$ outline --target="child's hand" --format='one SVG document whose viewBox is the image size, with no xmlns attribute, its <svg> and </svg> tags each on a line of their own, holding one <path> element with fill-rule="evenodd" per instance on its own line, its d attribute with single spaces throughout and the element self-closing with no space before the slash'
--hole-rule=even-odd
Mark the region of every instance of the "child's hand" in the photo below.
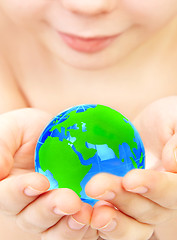
<svg viewBox="0 0 177 240">
<path fill-rule="evenodd" d="M 78 240 L 86 238 L 90 240 L 94 240 L 98 238 L 97 231 L 90 228 L 89 225 L 92 212 L 92 207 L 86 203 L 82 203 L 76 193 L 69 189 L 57 189 L 52 191 L 46 192 L 50 185 L 48 179 L 43 175 L 34 172 L 34 153 L 37 140 L 42 130 L 51 117 L 50 115 L 41 111 L 34 109 L 23 109 L 7 113 L 0 116 L 0 201 L 0 212 L 6 214 L 10 217 L 16 218 L 17 223 L 21 226 L 21 228 L 30 232 L 30 233 L 41 234 L 42 238 L 46 240 L 70 239 L 74 239 Z"/>
<path fill-rule="evenodd" d="M 169 97 L 156 102 L 147 107 L 136 119 L 134 123 L 140 133 L 144 143 L 146 151 L 146 167 L 153 170 L 132 170 L 123 179 L 109 174 L 99 174 L 92 179 L 88 184 L 86 188 L 87 193 L 89 196 L 104 200 L 112 204 L 112 206 L 104 206 L 99 207 L 95 206 L 92 217 L 91 225 L 100 230 L 100 236 L 110 239 L 130 239 L 134 240 L 141 239 L 148 239 L 152 233 L 156 225 L 166 221 L 168 219 L 172 219 L 177 217 L 177 174 L 176 176 L 177 168 L 177 97 Z M 111 231 L 105 232 L 103 228 L 99 229 L 112 219 L 116 220 L 113 225 L 115 229 Z M 100 197 L 97 195 L 101 195 L 106 192 L 105 196 Z M 155 171 L 156 170 L 163 170 L 163 172 Z M 117 210 L 114 209 L 115 206 Z"/>
<path fill-rule="evenodd" d="M 171 172 L 177 172 L 177 97 L 177 96 L 164 98 L 155 102 L 151 104 L 142 111 L 137 117 L 134 122 L 135 127 L 136 127 L 140 134 L 144 143 L 146 152 L 146 169 L 165 170 Z"/>
<path fill-rule="evenodd" d="M 177 175 L 173 173 L 160 172 L 153 170 L 139 170 L 131 170 L 124 178 L 122 178 L 109 174 L 101 173 L 93 177 L 87 185 L 86 187 L 86 191 L 89 196 L 102 200 L 108 201 L 106 202 L 98 202 L 94 208 L 91 221 L 91 226 L 99 230 L 99 235 L 105 239 L 124 240 L 122 239 L 141 240 L 146 240 L 150 238 L 156 225 L 164 222 L 171 218 L 177 216 Z M 110 223 L 110 225 L 106 224 Z"/>
<path fill-rule="evenodd" d="M 160 192 L 162 188 L 159 181 L 151 191 L 150 186 L 147 194 L 146 192 L 147 198 L 135 193 L 128 192 L 123 188 L 122 183 L 122 178 L 109 174 L 105 173 L 101 173 L 94 176 L 89 182 L 86 186 L 86 193 L 91 197 L 96 198 L 100 200 L 106 200 L 97 202 L 94 207 L 91 221 L 91 225 L 93 229 L 98 229 L 100 235 L 103 239 L 120 240 L 125 240 L 129 239 L 134 240 L 148 240 L 153 233 L 154 229 L 154 225 L 161 221 L 165 220 L 171 216 L 172 210 L 159 205 L 156 202 L 160 203 Z M 145 174 L 140 177 L 143 179 L 149 180 L 152 185 L 152 179 L 148 179 L 151 175 L 142 170 L 141 171 Z M 128 184 L 130 176 L 128 177 L 123 182 Z M 156 188 L 160 187 L 159 188 L 156 196 Z M 156 176 L 157 180 L 159 176 Z M 158 180 L 160 181 L 162 177 Z M 145 185 L 145 180 L 143 182 Z M 139 176 L 138 180 L 140 180 Z M 177 179 L 176 184 L 177 186 Z M 164 193 L 165 195 L 165 188 Z M 177 193 L 176 196 L 177 199 Z"/>
</svg>

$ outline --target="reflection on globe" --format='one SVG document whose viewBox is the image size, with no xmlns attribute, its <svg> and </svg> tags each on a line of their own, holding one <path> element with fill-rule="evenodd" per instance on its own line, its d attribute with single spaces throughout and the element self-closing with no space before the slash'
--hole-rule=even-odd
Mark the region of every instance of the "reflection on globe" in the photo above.
<svg viewBox="0 0 177 240">
<path fill-rule="evenodd" d="M 100 105 L 80 105 L 69 109 L 56 116 L 47 126 L 40 137 L 36 147 L 35 162 L 35 170 L 40 173 L 44 174 L 50 181 L 50 189 L 63 188 L 69 188 L 76 192 L 81 199 L 93 206 L 97 200 L 89 198 L 85 192 L 85 185 L 94 175 L 101 172 L 105 172 L 117 175 L 118 176 L 123 176 L 132 169 L 139 168 L 144 168 L 145 160 L 145 153 L 143 144 L 137 131 L 129 120 L 117 111 L 106 106 Z"/>
</svg>

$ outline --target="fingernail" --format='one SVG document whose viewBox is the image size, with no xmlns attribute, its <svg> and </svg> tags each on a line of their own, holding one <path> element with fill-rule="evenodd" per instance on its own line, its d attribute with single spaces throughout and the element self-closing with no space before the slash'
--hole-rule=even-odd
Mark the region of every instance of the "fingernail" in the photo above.
<svg viewBox="0 0 177 240">
<path fill-rule="evenodd" d="M 142 194 L 147 192 L 148 190 L 148 188 L 143 186 L 139 186 L 141 187 L 138 187 L 134 189 L 127 189 L 127 191 L 135 193 L 139 193 Z"/>
<path fill-rule="evenodd" d="M 106 225 L 101 228 L 98 229 L 102 231 L 107 231 L 108 232 L 112 231 L 116 228 L 117 224 L 117 221 L 113 219 L 111 221 L 106 224 Z"/>
<path fill-rule="evenodd" d="M 53 210 L 54 213 L 58 215 L 70 215 L 70 213 L 67 213 L 61 210 L 57 207 L 56 206 Z"/>
<path fill-rule="evenodd" d="M 25 195 L 30 196 L 36 196 L 41 194 L 45 192 L 44 191 L 40 191 L 33 188 L 29 186 L 25 188 L 24 191 Z"/>
<path fill-rule="evenodd" d="M 82 229 L 85 225 L 86 226 L 87 225 L 79 222 L 71 216 L 70 216 L 68 220 L 68 224 L 71 229 L 78 230 Z"/>
<path fill-rule="evenodd" d="M 110 191 L 107 191 L 103 194 L 95 197 L 93 197 L 97 199 L 98 197 L 98 199 L 107 200 L 111 200 L 115 198 L 116 194 L 114 192 Z"/>
</svg>

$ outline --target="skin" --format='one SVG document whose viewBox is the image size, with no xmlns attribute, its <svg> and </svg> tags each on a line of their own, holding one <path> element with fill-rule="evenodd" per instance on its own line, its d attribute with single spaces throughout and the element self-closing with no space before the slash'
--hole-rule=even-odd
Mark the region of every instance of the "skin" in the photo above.
<svg viewBox="0 0 177 240">
<path fill-rule="evenodd" d="M 1 213 L 14 219 L 20 228 L 32 234 L 37 235 L 43 239 L 51 240 L 63 239 L 71 237 L 75 239 L 98 239 L 99 236 L 104 239 L 149 239 L 154 231 L 155 227 L 166 222 L 177 214 L 176 195 L 177 178 L 176 174 L 177 170 L 177 166 L 174 151 L 177 146 L 177 115 L 177 111 L 170 111 L 177 107 L 177 97 L 170 97 L 158 101 L 152 104 L 143 111 L 136 120 L 135 124 L 142 136 L 147 150 L 158 159 L 158 167 L 161 166 L 167 171 L 157 171 L 157 166 L 149 170 L 132 170 L 123 178 L 104 173 L 97 174 L 90 180 L 86 186 L 86 193 L 90 196 L 100 200 L 93 208 L 89 205 L 81 202 L 78 196 L 70 189 L 59 189 L 46 192 L 49 187 L 49 182 L 44 176 L 38 173 L 34 173 L 34 163 L 33 159 L 35 147 L 39 134 L 51 117 L 51 115 L 37 109 L 24 109 L 8 112 L 0 116 L 1 165 L 0 180 L 1 178 L 0 186 L 1 200 L 0 198 Z M 156 139 L 151 139 L 151 131 L 147 132 L 147 126 L 152 128 L 152 132 L 155 132 Z M 152 141 L 154 149 L 147 145 Z M 152 160 L 147 156 L 147 162 Z M 110 221 L 114 221 L 112 226 Z"/>
<path fill-rule="evenodd" d="M 15 23 L 31 29 L 38 37 L 48 50 L 51 50 L 51 54 L 56 55 L 59 60 L 80 69 L 95 69 L 104 68 L 116 64 L 128 54 L 130 54 L 134 49 L 140 45 L 172 19 L 176 15 L 177 5 L 177 0 L 170 0 L 170 2 L 166 0 L 160 1 L 160 0 L 144 2 L 125 0 L 121 2 L 114 0 L 109 1 L 105 0 L 99 1 L 92 3 L 80 0 L 76 2 L 72 0 L 53 1 L 45 0 L 32 1 L 23 3 L 19 0 L 7 0 L 6 2 L 2 2 L 1 6 L 3 13 Z M 85 37 L 90 36 L 108 36 L 121 33 L 120 38 L 117 38 L 113 44 L 104 51 L 88 56 L 88 54 L 81 54 L 68 48 L 58 37 L 57 31 L 60 31 Z M 156 9 L 160 9 L 160 11 L 156 11 Z M 101 27 L 106 25 L 106 28 Z M 36 33 L 39 29 L 40 31 Z"/>
<path fill-rule="evenodd" d="M 175 210 L 174 201 L 176 196 L 173 195 L 176 184 L 176 165 L 172 154 L 166 160 L 160 158 L 165 148 L 159 146 L 164 146 L 164 140 L 156 129 L 169 129 L 168 117 L 177 101 L 171 102 L 167 101 L 166 115 L 161 114 L 164 109 L 164 102 L 154 107 L 164 125 L 160 126 L 148 112 L 140 113 L 147 105 L 157 99 L 170 95 L 176 95 L 176 62 L 177 58 L 176 35 L 177 20 L 175 19 L 177 7 L 177 0 L 149 1 L 145 2 L 125 0 L 120 2 L 115 0 L 89 1 L 82 1 L 64 0 L 58 1 L 40 0 L 34 1 L 7 0 L 0 2 L 0 19 L 2 39 L 0 45 L 1 54 L 0 59 L 1 98 L 0 107 L 1 113 L 24 107 L 38 108 L 46 112 L 31 111 L 27 110 L 8 113 L 0 117 L 3 128 L 1 132 L 2 150 L 0 191 L 2 196 L 1 204 L 0 231 L 4 239 L 38 239 L 42 236 L 44 240 L 67 239 L 96 239 L 100 237 L 111 239 L 137 239 L 149 239 L 156 225 L 160 226 L 160 220 L 153 214 L 157 212 L 163 221 L 167 220 Z M 59 190 L 46 193 L 48 186 L 47 180 L 39 174 L 34 173 L 33 158 L 35 143 L 42 128 L 47 123 L 51 116 L 66 108 L 81 103 L 101 103 L 115 108 L 132 120 L 136 118 L 135 124 L 142 135 L 149 152 L 148 164 L 157 170 L 164 168 L 175 174 L 160 173 L 152 170 L 140 171 L 136 173 L 138 183 L 148 187 L 149 191 L 145 194 L 136 194 L 126 190 L 134 186 L 130 184 L 135 173 L 131 172 L 123 179 L 108 175 L 97 175 L 93 189 L 93 179 L 87 187 L 88 194 L 94 197 L 97 192 L 101 194 L 108 190 L 114 191 L 116 195 L 114 199 L 98 198 L 105 201 L 99 202 L 93 210 L 86 204 L 82 204 L 80 200 L 71 190 Z M 58 36 L 57 30 L 63 31 L 83 36 L 108 35 L 123 32 L 109 47 L 95 54 L 82 54 L 67 47 Z M 167 138 L 164 132 L 165 142 L 168 146 L 166 151 L 172 153 L 175 145 L 175 137 Z M 152 141 L 150 134 L 145 131 L 148 127 L 155 130 L 158 144 L 149 146 L 147 142 Z M 81 230 L 72 230 L 67 223 L 72 215 L 80 224 Z M 143 208 L 134 204 L 124 208 L 123 201 L 126 198 L 133 202 L 138 199 Z M 113 217 L 117 223 L 116 228 L 111 231 L 105 228 Z M 163 194 L 172 189 L 166 196 L 166 202 L 169 206 L 160 201 L 162 196 L 157 190 L 163 188 Z M 27 196 L 23 193 L 27 185 L 40 191 L 32 194 L 28 189 Z M 164 227 L 157 229 L 157 233 L 163 240 L 163 236 L 169 239 L 169 235 L 161 234 Z M 107 181 L 111 185 L 105 185 L 105 189 L 99 187 L 102 180 Z M 52 209 L 57 206 L 63 212 L 56 215 Z M 151 216 L 143 217 L 143 210 L 151 212 Z M 63 206 L 61 199 L 73 199 Z M 122 203 L 117 196 L 121 191 Z M 177 115 L 173 115 L 171 119 L 175 122 Z M 11 119 L 16 119 L 17 124 L 12 124 Z M 153 157 L 158 165 L 153 166 Z M 114 206 L 123 211 L 115 211 Z M 145 121 L 145 125 L 141 126 L 141 121 Z M 15 231 L 9 231 L 10 225 Z M 166 183 L 163 187 L 162 180 Z M 173 128 L 173 134 L 177 128 Z M 171 240 L 174 235 L 170 234 Z M 15 222 L 21 227 L 19 229 Z M 30 232 L 24 233 L 23 230 Z"/>
<path fill-rule="evenodd" d="M 177 139 L 176 130 L 177 132 L 176 117 L 177 119 L 176 109 L 177 97 L 169 97 L 157 101 L 145 108 L 137 118 L 136 118 L 134 123 L 141 135 L 146 148 L 146 154 L 147 170 L 133 170 L 127 173 L 125 177 L 121 179 L 109 174 L 99 174 L 93 178 L 86 186 L 86 191 L 88 195 L 94 197 L 99 196 L 97 199 L 106 200 L 118 209 L 139 222 L 153 226 L 156 226 L 156 233 L 157 239 L 164 240 L 168 237 L 170 239 L 175 239 L 175 228 L 177 213 L 176 199 L 177 169 L 176 157 Z M 113 192 L 116 194 L 110 200 L 109 197 L 108 192 Z M 110 237 L 114 238 L 118 234 L 115 229 Z M 118 226 L 120 221 L 118 217 Z M 130 239 L 128 237 L 124 239 Z"/>
</svg>

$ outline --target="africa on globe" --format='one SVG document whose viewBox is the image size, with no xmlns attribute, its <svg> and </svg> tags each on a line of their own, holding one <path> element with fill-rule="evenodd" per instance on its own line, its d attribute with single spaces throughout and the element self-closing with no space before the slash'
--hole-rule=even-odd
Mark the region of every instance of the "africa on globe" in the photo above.
<svg viewBox="0 0 177 240">
<path fill-rule="evenodd" d="M 50 189 L 63 188 L 69 188 L 76 192 L 81 199 L 89 204 L 94 205 L 97 200 L 89 198 L 85 192 L 85 186 L 92 176 L 98 173 L 103 172 L 114 174 L 118 176 L 123 176 L 132 169 L 145 167 L 145 152 L 143 144 L 139 134 L 136 129 L 129 120 L 117 111 L 109 107 L 102 105 L 79 105 L 66 110 L 58 115 L 46 126 L 39 139 L 36 147 L 35 160 L 35 170 L 48 178 L 50 182 Z"/>
</svg>

